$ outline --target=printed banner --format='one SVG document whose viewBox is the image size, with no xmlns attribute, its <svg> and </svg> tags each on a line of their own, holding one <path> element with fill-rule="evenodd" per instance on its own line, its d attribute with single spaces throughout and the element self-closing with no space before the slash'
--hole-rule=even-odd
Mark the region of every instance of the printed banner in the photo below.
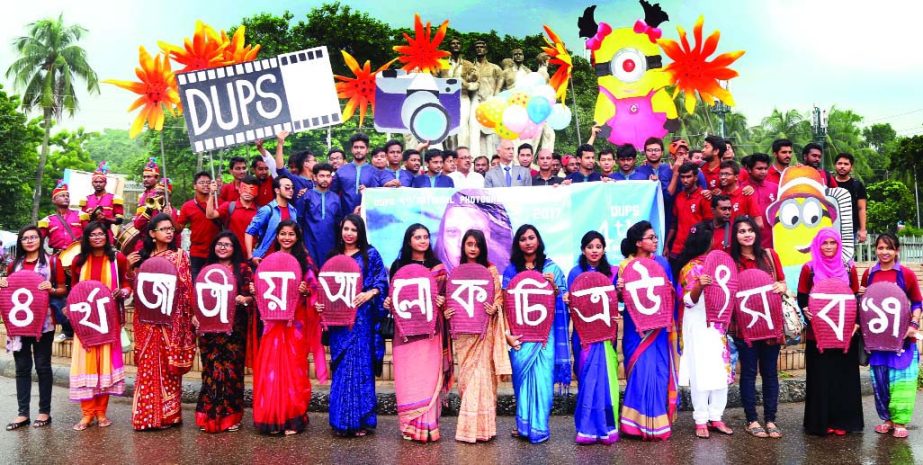
<svg viewBox="0 0 923 465">
<path fill-rule="evenodd" d="M 341 123 L 341 114 L 327 47 L 316 47 L 260 60 L 176 75 L 187 131 L 193 151 L 197 153 L 234 146 L 273 136 L 282 130 L 297 132 Z"/>
<path fill-rule="evenodd" d="M 0 289 L 0 309 L 8 336 L 26 336 L 41 337 L 43 327 L 49 308 L 49 295 L 47 291 L 37 289 L 38 285 L 46 280 L 40 275 L 32 271 L 20 270 L 8 276 L 8 287 Z"/>
<path fill-rule="evenodd" d="M 71 289 L 67 298 L 66 313 L 81 344 L 85 347 L 93 347 L 118 341 L 120 325 L 118 307 L 113 298 L 111 289 L 99 281 L 87 280 L 78 283 Z"/>
<path fill-rule="evenodd" d="M 575 264 L 580 252 L 580 238 L 589 230 L 599 231 L 607 240 L 607 255 L 611 264 L 621 261 L 620 243 L 630 226 L 641 220 L 650 221 L 659 237 L 664 237 L 663 205 L 660 184 L 654 181 L 625 181 L 584 183 L 565 186 L 510 187 L 486 189 L 465 189 L 439 188 L 435 189 L 385 188 L 366 189 L 363 194 L 362 213 L 367 224 L 370 243 L 376 246 L 386 264 L 391 263 L 397 258 L 405 229 L 413 223 L 421 223 L 430 230 L 434 251 L 450 272 L 460 263 L 462 237 L 468 229 L 480 229 L 487 238 L 489 260 L 502 272 L 508 264 L 514 231 L 523 224 L 533 224 L 539 231 L 545 244 L 546 255 L 562 268 L 565 274 Z"/>
</svg>

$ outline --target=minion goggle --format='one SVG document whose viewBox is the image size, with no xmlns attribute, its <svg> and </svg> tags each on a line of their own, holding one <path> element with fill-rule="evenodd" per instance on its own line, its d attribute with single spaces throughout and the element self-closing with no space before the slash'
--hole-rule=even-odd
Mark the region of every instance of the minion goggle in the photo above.
<svg viewBox="0 0 923 465">
<path fill-rule="evenodd" d="M 616 52 L 610 62 L 598 63 L 594 66 L 596 76 L 606 76 L 611 75 L 623 82 L 634 82 L 641 79 L 646 71 L 650 69 L 662 68 L 662 55 L 645 55 L 639 50 L 632 48 L 623 48 Z"/>
</svg>

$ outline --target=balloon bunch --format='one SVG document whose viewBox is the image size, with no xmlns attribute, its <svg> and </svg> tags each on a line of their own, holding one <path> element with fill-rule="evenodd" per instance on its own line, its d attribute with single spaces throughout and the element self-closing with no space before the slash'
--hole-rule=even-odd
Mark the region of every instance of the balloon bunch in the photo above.
<svg viewBox="0 0 923 465">
<path fill-rule="evenodd" d="M 479 104 L 475 111 L 477 121 L 485 128 L 494 131 L 500 138 L 512 140 L 519 139 L 529 139 L 541 134 L 543 125 L 547 123 L 551 129 L 560 130 L 568 126 L 572 116 L 571 110 L 563 104 L 556 102 L 556 91 L 552 86 L 545 83 L 545 77 L 540 73 L 532 72 L 516 82 L 515 86 Z"/>
</svg>

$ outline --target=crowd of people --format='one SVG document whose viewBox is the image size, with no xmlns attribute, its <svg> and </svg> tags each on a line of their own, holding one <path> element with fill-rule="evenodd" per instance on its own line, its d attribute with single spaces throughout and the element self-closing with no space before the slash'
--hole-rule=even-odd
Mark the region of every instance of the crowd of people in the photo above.
<svg viewBox="0 0 923 465">
<path fill-rule="evenodd" d="M 177 270 L 175 307 L 168 325 L 152 325 L 134 316 L 134 362 L 137 367 L 131 422 L 134 430 L 165 429 L 181 423 L 181 381 L 199 351 L 203 380 L 194 423 L 207 433 L 239 430 L 244 413 L 244 368 L 253 369 L 253 422 L 260 433 L 290 435 L 304 431 L 311 394 L 309 358 L 318 382 L 330 381 L 329 423 L 335 435 L 361 438 L 377 426 L 375 380 L 381 374 L 386 339 L 391 339 L 398 420 L 404 439 L 421 442 L 438 441 L 444 396 L 456 385 L 461 399 L 455 440 L 472 443 L 496 438 L 497 383 L 511 378 L 516 398 L 516 426 L 511 436 L 534 443 L 546 441 L 555 389 L 567 391 L 576 377 L 575 442 L 611 444 L 624 435 L 652 441 L 670 438 L 679 405 L 679 386 L 689 386 L 697 437 L 734 432 L 722 419 L 730 384 L 738 378 L 748 434 L 763 438 L 781 438 L 784 429 L 777 422 L 779 342 L 772 340 L 743 343 L 735 320 L 728 327 L 706 323 L 704 290 L 716 279 L 704 272 L 704 257 L 712 250 L 726 250 L 740 270 L 759 269 L 773 277 L 773 293 L 786 293 L 784 270 L 772 245 L 772 226 L 763 214 L 776 198 L 781 171 L 792 164 L 793 143 L 783 138 L 772 143 L 772 155 L 755 153 L 738 162 L 730 142 L 710 135 L 698 150 L 682 140 L 647 139 L 641 157 L 632 145 L 596 150 L 593 138 L 569 156 L 501 140 L 494 158 L 472 157 L 467 149 L 408 148 L 395 139 L 373 150 L 366 135 L 354 134 L 346 145 L 351 161 L 338 149 L 327 152 L 325 162 L 308 149 L 284 157 L 285 132 L 278 134 L 274 155 L 258 143 L 259 157 L 230 159 L 233 182 L 221 185 L 206 171 L 193 175 L 195 197 L 176 210 L 165 201 L 170 189 L 153 160 L 144 167 L 142 193 L 132 223 L 135 243 L 120 237 L 118 250 L 112 227 L 124 222 L 123 200 L 105 193 L 105 166 L 93 174 L 94 193 L 72 211 L 65 184 L 51 192 L 57 213 L 19 231 L 15 257 L 7 271 L 32 270 L 46 278 L 40 287 L 53 301 L 41 337 L 7 337 L 16 365 L 18 415 L 6 427 L 11 431 L 30 424 L 31 371 L 39 373 L 39 411 L 32 427 L 50 426 L 51 348 L 56 323 L 62 325 L 63 338 L 74 338 L 69 398 L 80 403 L 83 415 L 74 430 L 112 425 L 106 414 L 109 396 L 126 390 L 122 348 L 116 343 L 84 348 L 68 328 L 59 302 L 78 281 L 99 280 L 123 304 L 133 293 L 139 265 L 156 256 L 168 260 Z M 647 220 L 632 225 L 619 243 L 623 261 L 609 262 L 605 235 L 587 230 L 580 241 L 577 264 L 558 264 L 546 255 L 541 230 L 527 223 L 516 228 L 504 270 L 490 262 L 484 231 L 466 228 L 457 252 L 461 263 L 477 263 L 490 270 L 496 298 L 484 306 L 489 321 L 484 335 L 447 336 L 453 313 L 438 294 L 435 337 L 404 337 L 390 319 L 389 281 L 404 265 L 422 265 L 442 284 L 447 274 L 424 224 L 409 225 L 401 244 L 376 244 L 400 251 L 389 268 L 369 240 L 360 211 L 365 188 L 483 188 L 627 181 L 659 181 L 668 215 L 664 241 Z M 915 339 L 923 300 L 915 274 L 898 262 L 899 238 L 886 232 L 875 239 L 876 264 L 859 278 L 854 264 L 841 261 L 842 238 L 836 230 L 826 227 L 811 241 L 811 259 L 801 271 L 796 298 L 809 319 L 807 300 L 816 281 L 839 278 L 861 296 L 872 282 L 893 282 L 903 289 L 914 307 L 903 353 L 871 352 L 870 363 L 879 423 L 874 431 L 907 438 L 919 363 Z M 653 258 L 677 287 L 674 327 L 638 332 L 629 312 L 613 314 L 623 329 L 623 339 L 583 345 L 570 322 L 568 291 L 580 273 L 593 270 L 609 277 L 618 290 L 625 286 L 620 274 L 633 259 Z M 803 429 L 811 435 L 842 435 L 864 429 L 859 377 L 860 333 L 856 324 L 849 352 L 819 351 L 809 329 L 806 335 L 807 393 Z M 555 290 L 554 322 L 544 343 L 522 341 L 503 318 L 503 292 L 518 272 L 538 270 Z M 262 322 L 255 307 L 254 268 L 272 254 L 290 254 L 302 270 L 301 297 L 292 322 Z M 356 317 L 352 327 L 321 328 L 324 306 L 317 299 L 317 270 L 336 254 L 351 257 L 362 271 L 362 286 L 355 297 Z M 201 269 L 217 263 L 236 276 L 234 329 L 228 333 L 196 335 L 193 283 Z M 851 175 L 853 155 L 837 154 L 835 174 L 821 169 L 822 147 L 810 143 L 802 152 L 802 163 L 815 168 L 824 185 L 843 187 L 853 195 L 856 237 L 865 242 L 865 190 Z M 65 267 L 59 253 L 76 243 L 76 257 Z M 762 378 L 762 422 L 757 411 L 756 375 Z M 180 230 L 190 228 L 189 252 L 179 247 Z M 627 380 L 621 399 L 618 371 L 621 363 Z"/>
</svg>

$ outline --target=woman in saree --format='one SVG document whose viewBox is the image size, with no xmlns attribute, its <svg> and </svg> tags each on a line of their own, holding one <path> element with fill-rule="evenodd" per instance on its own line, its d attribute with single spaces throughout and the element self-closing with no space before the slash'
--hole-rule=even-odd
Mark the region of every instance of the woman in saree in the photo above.
<svg viewBox="0 0 923 465">
<path fill-rule="evenodd" d="M 830 349 L 820 352 L 812 329 L 809 325 L 805 330 L 806 392 L 803 426 L 808 434 L 823 436 L 828 435 L 845 436 L 849 431 L 857 432 L 864 428 L 858 353 L 860 337 L 858 320 L 844 322 L 844 336 L 851 340 L 847 352 Z M 858 293 L 859 279 L 854 263 L 844 264 L 842 258 L 842 244 L 840 235 L 833 227 L 820 230 L 811 242 L 811 261 L 803 265 L 799 278 L 797 300 L 808 320 L 814 318 L 809 308 L 810 295 L 815 284 L 828 279 L 837 279 L 848 285 L 853 293 Z"/>
<path fill-rule="evenodd" d="M 243 415 L 244 371 L 247 328 L 250 313 L 256 311 L 250 288 L 252 277 L 250 268 L 244 259 L 242 247 L 234 233 L 226 230 L 218 234 L 211 243 L 205 266 L 216 264 L 223 266 L 235 277 L 237 287 L 231 293 L 236 307 L 231 331 L 227 333 L 205 333 L 199 335 L 198 340 L 202 370 L 202 383 L 196 408 L 195 420 L 198 427 L 206 433 L 231 432 L 239 430 Z"/>
<path fill-rule="evenodd" d="M 491 274 L 495 295 L 494 301 L 485 303 L 484 311 L 488 314 L 487 326 L 483 334 L 458 334 L 453 341 L 454 354 L 458 359 L 458 388 L 460 399 L 456 441 L 471 443 L 488 441 L 496 437 L 496 409 L 498 380 L 500 376 L 512 374 L 509 358 L 507 354 L 506 321 L 502 314 L 502 304 L 503 300 L 500 275 L 496 267 L 488 261 L 488 250 L 484 233 L 476 229 L 470 229 L 464 233 L 461 241 L 460 264 L 475 263 L 486 267 Z M 444 315 L 448 321 L 454 317 L 455 311 L 447 307 Z"/>
<path fill-rule="evenodd" d="M 667 440 L 671 436 L 672 424 L 675 419 L 678 403 L 677 371 L 678 361 L 678 333 L 672 328 L 657 328 L 639 334 L 629 312 L 624 315 L 623 340 L 623 353 L 627 380 L 620 420 L 621 433 L 647 440 Z M 630 227 L 621 243 L 622 254 L 626 257 L 620 265 L 617 286 L 620 292 L 624 285 L 620 274 L 633 260 L 643 258 L 652 259 L 658 263 L 672 282 L 672 275 L 668 262 L 661 256 L 657 256 L 658 237 L 649 221 L 641 221 Z"/>
<path fill-rule="evenodd" d="M 575 413 L 576 436 L 575 441 L 579 444 L 591 444 L 598 443 L 609 445 L 617 441 L 619 437 L 619 399 L 618 360 L 615 348 L 615 341 L 602 341 L 589 344 L 585 347 L 581 344 L 579 335 L 575 329 L 573 333 L 573 347 L 578 385 Z M 568 275 L 567 288 L 572 289 L 573 283 L 580 274 L 591 271 L 599 272 L 611 279 L 614 285 L 617 279 L 605 254 L 606 244 L 605 238 L 598 231 L 588 231 L 581 240 L 581 253 L 576 266 L 571 269 Z M 621 317 L 614 302 L 610 309 L 613 326 L 619 324 Z M 563 300 L 571 306 L 571 312 L 579 312 L 570 300 L 570 294 L 566 293 Z"/>
<path fill-rule="evenodd" d="M 257 367 L 253 382 L 253 410 L 254 424 L 259 432 L 273 435 L 283 433 L 287 436 L 303 432 L 308 422 L 307 411 L 311 398 L 311 385 L 308 375 L 308 355 L 313 353 L 317 377 L 320 382 L 326 382 L 326 363 L 321 342 L 320 318 L 315 309 L 316 291 L 318 287 L 314 265 L 305 247 L 300 227 L 293 220 L 282 220 L 277 229 L 272 253 L 289 254 L 296 259 L 302 273 L 302 279 L 298 286 L 299 297 L 293 321 L 265 321 L 257 359 Z"/>
<path fill-rule="evenodd" d="M 79 336 L 75 333 L 75 341 L 72 347 L 69 396 L 71 400 L 80 402 L 83 417 L 72 429 L 79 431 L 84 430 L 94 422 L 100 427 L 106 427 L 112 424 L 106 414 L 110 395 L 122 395 L 125 387 L 125 377 L 121 347 L 116 343 L 107 343 L 92 347 L 84 347 L 80 340 Z M 98 281 L 111 290 L 113 297 L 119 304 L 131 293 L 131 283 L 124 278 L 129 265 L 126 257 L 113 248 L 107 226 L 98 222 L 91 222 L 85 228 L 82 236 L 80 253 L 74 260 L 71 266 L 71 281 L 74 286 L 80 281 L 91 280 Z M 108 322 L 117 328 L 121 326 L 121 321 Z"/>
<path fill-rule="evenodd" d="M 681 330 L 681 355 L 679 365 L 679 385 L 689 387 L 692 404 L 696 437 L 705 439 L 710 437 L 710 429 L 729 435 L 734 431 L 721 420 L 727 403 L 728 386 L 733 380 L 730 351 L 726 334 L 727 326 L 719 323 L 710 324 L 707 320 L 705 289 L 714 283 L 714 278 L 704 272 L 704 264 L 713 240 L 714 229 L 711 222 L 700 222 L 693 227 L 680 254 L 674 264 L 679 270 L 678 277 L 682 299 L 682 304 L 678 326 Z"/>
<path fill-rule="evenodd" d="M 328 328 L 331 361 L 333 374 L 330 392 L 329 419 L 330 425 L 338 436 L 363 437 L 377 427 L 373 341 L 375 324 L 383 315 L 382 309 L 375 305 L 375 297 L 386 295 L 388 288 L 388 277 L 379 252 L 369 244 L 364 221 L 358 215 L 349 214 L 340 222 L 336 245 L 331 255 L 345 255 L 355 260 L 362 271 L 363 287 L 356 295 L 352 304 L 357 309 L 353 327 L 341 326 Z M 318 311 L 323 312 L 323 304 L 315 304 Z"/>
<path fill-rule="evenodd" d="M 127 258 L 135 273 L 142 263 L 150 258 L 161 257 L 172 263 L 176 269 L 176 282 L 175 297 L 170 324 L 162 325 L 141 322 L 139 311 L 135 311 L 133 323 L 135 348 L 134 355 L 137 372 L 133 403 L 132 423 L 135 430 L 165 429 L 182 423 L 181 397 L 182 393 L 182 375 L 190 370 L 196 349 L 195 338 L 191 325 L 192 311 L 192 285 L 188 253 L 176 247 L 174 222 L 168 214 L 162 213 L 152 218 L 143 234 L 143 245 L 141 251 L 130 254 Z"/>
<path fill-rule="evenodd" d="M 514 393 L 516 397 L 516 426 L 511 435 L 535 443 L 545 442 L 550 438 L 549 419 L 553 403 L 554 385 L 558 384 L 564 391 L 570 384 L 572 375 L 567 332 L 570 320 L 561 294 L 567 290 L 565 278 L 560 268 L 545 256 L 545 246 L 538 231 L 533 225 L 526 224 L 519 227 L 514 235 L 509 264 L 503 272 L 503 288 L 508 288 L 509 284 L 518 273 L 528 270 L 539 271 L 551 285 L 556 296 L 556 303 L 553 316 L 554 322 L 545 343 L 519 341 L 522 335 L 511 335 L 508 339 L 512 349 L 510 353 Z"/>
<path fill-rule="evenodd" d="M 405 265 L 415 264 L 427 267 L 436 279 L 437 288 L 432 290 L 436 303 L 433 316 L 436 320 L 435 334 L 405 338 L 397 324 L 392 345 L 392 353 L 394 368 L 394 382 L 400 428 L 404 439 L 420 442 L 431 442 L 440 440 L 439 421 L 444 396 L 451 387 L 453 365 L 445 324 L 441 310 L 445 302 L 444 294 L 446 274 L 444 265 L 436 257 L 431 246 L 429 230 L 420 223 L 410 225 L 405 232 L 400 253 L 390 269 L 391 279 Z M 391 298 L 385 298 L 385 308 L 392 309 Z"/>
<path fill-rule="evenodd" d="M 908 267 L 902 266 L 899 261 L 900 244 L 896 235 L 885 233 L 877 237 L 875 244 L 877 263 L 864 272 L 859 293 L 863 294 L 868 286 L 876 282 L 893 282 L 905 292 L 911 304 L 911 316 L 902 351 L 898 352 L 872 351 L 869 358 L 871 379 L 875 400 L 876 409 L 882 423 L 875 427 L 876 433 L 883 434 L 891 433 L 896 438 L 908 438 L 907 424 L 912 418 L 916 399 L 919 368 L 919 355 L 916 341 L 921 321 L 921 306 L 923 302 L 918 281 L 914 272 Z"/>
</svg>

